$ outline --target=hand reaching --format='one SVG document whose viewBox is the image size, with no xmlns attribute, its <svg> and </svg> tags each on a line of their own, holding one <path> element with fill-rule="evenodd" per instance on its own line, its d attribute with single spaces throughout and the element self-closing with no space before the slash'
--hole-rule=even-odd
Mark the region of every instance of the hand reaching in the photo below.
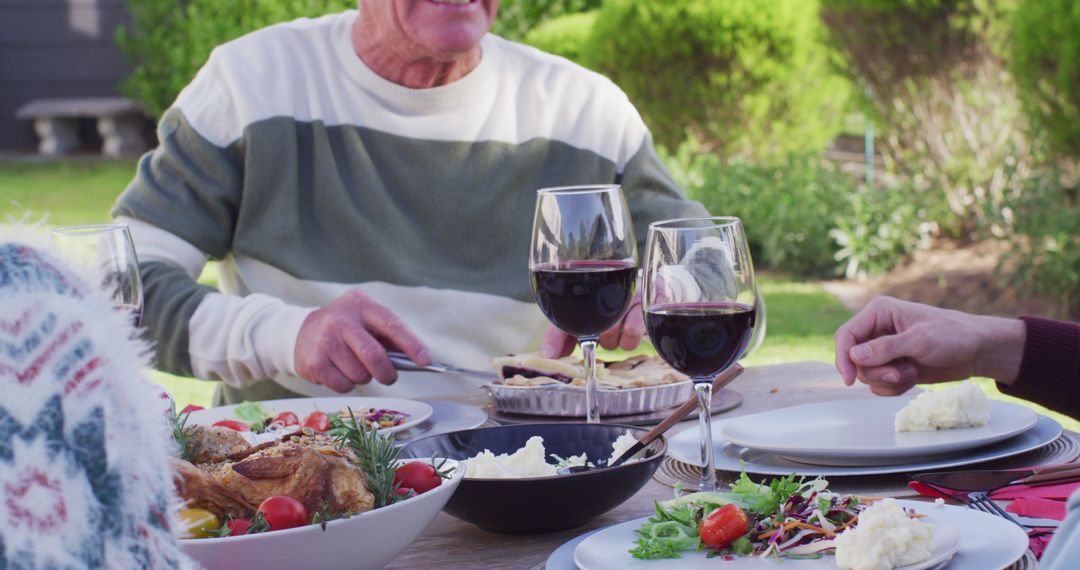
<svg viewBox="0 0 1080 570">
<path fill-rule="evenodd" d="M 1005 383 L 1011 383 L 1017 375 L 1022 355 L 1026 328 L 1021 320 L 973 315 L 885 297 L 875 299 L 836 331 L 835 363 L 846 384 L 851 385 L 857 378 L 870 385 L 871 391 L 879 395 L 900 395 L 916 384 L 965 379 L 972 376 L 987 376 Z"/>
</svg>

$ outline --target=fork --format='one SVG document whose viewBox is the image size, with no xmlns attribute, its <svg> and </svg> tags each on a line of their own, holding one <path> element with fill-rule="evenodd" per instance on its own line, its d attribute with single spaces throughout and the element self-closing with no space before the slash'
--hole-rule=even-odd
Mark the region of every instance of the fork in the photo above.
<svg viewBox="0 0 1080 570">
<path fill-rule="evenodd" d="M 1002 508 L 994 501 L 989 496 L 988 492 L 973 492 L 965 494 L 958 495 L 969 508 L 1004 518 L 1020 527 L 1031 537 L 1054 533 L 1053 530 L 1040 530 L 1022 523 L 1012 514 Z"/>
</svg>

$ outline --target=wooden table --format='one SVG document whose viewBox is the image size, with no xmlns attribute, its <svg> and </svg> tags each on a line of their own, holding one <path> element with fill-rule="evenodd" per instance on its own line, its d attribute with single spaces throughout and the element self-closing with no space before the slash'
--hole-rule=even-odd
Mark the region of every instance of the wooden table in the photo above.
<svg viewBox="0 0 1080 570">
<path fill-rule="evenodd" d="M 652 514 L 654 500 L 672 498 L 672 489 L 653 480 L 627 502 L 581 527 L 557 533 L 526 536 L 502 535 L 487 532 L 444 513 L 440 514 L 414 543 L 386 568 L 450 569 L 542 569 L 549 554 L 561 544 L 587 531 Z M 729 386 L 742 394 L 744 403 L 735 409 L 715 417 L 730 417 L 806 403 L 844 399 L 870 398 L 874 396 L 862 384 L 846 387 L 832 365 L 819 362 L 800 362 L 751 368 Z M 678 424 L 668 436 L 684 429 L 697 429 L 697 421 Z"/>
</svg>

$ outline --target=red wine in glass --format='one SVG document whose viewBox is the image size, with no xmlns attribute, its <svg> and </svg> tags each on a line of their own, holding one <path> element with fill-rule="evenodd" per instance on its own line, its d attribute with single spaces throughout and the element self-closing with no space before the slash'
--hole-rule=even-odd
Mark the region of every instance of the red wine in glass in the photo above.
<svg viewBox="0 0 1080 570">
<path fill-rule="evenodd" d="M 634 264 L 624 261 L 572 261 L 559 264 L 542 264 L 532 269 L 532 285 L 536 302 L 547 318 L 560 329 L 570 335 L 580 338 L 596 337 L 618 323 L 628 308 L 635 291 L 636 281 L 636 268 Z"/>
<path fill-rule="evenodd" d="M 645 323 L 649 337 L 658 353 L 669 365 L 693 378 L 710 379 L 736 362 L 748 345 L 755 325 L 756 309 L 752 306 L 737 303 L 706 302 L 659 305 L 645 309 Z"/>
</svg>

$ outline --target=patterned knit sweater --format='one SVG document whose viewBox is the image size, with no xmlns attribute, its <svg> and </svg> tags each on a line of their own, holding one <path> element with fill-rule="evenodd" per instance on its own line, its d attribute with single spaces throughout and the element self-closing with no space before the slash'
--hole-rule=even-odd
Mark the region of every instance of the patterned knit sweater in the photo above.
<svg viewBox="0 0 1080 570">
<path fill-rule="evenodd" d="M 0 568 L 23 569 L 143 568 L 148 569 L 192 567 L 170 531 L 176 498 L 167 454 L 171 447 L 160 389 L 144 380 L 145 346 L 133 339 L 135 333 L 125 316 L 114 311 L 99 293 L 36 248 L 0 239 L 0 490 Z"/>
<path fill-rule="evenodd" d="M 557 57 L 488 34 L 481 42 L 482 62 L 465 77 L 451 84 L 428 89 L 408 89 L 377 76 L 354 52 L 350 36 L 356 11 L 271 26 L 219 47 L 160 122 L 160 147 L 142 159 L 136 176 L 113 212 L 133 228 L 146 292 L 145 321 L 157 343 L 158 367 L 227 383 L 228 399 L 334 394 L 296 376 L 293 354 L 298 330 L 308 313 L 356 286 L 397 313 L 427 343 L 435 359 L 482 369 L 491 356 L 537 348 L 547 322 L 532 302 L 527 262 L 536 188 L 585 183 L 622 183 L 641 242 L 651 220 L 706 213 L 682 195 L 656 155 L 647 128 L 624 94 L 606 78 Z M 358 390 L 367 395 L 434 396 L 475 392 L 475 381 L 461 378 L 404 378 L 392 387 L 371 384 Z M 194 283 L 208 257 L 220 259 L 220 291 Z"/>
</svg>

